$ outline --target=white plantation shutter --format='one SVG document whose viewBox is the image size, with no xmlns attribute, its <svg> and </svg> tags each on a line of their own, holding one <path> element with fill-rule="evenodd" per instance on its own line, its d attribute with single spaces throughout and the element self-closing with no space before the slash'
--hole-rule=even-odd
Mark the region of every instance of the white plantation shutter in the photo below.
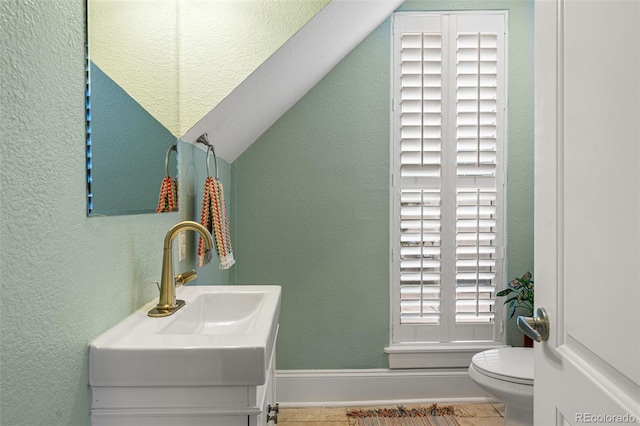
<svg viewBox="0 0 640 426">
<path fill-rule="evenodd" d="M 502 279 L 504 227 L 504 214 L 505 56 L 504 14 L 453 14 L 401 13 L 394 16 L 394 94 L 392 168 L 392 290 L 393 342 L 449 342 L 477 340 L 488 341 L 497 340 L 495 288 Z"/>
</svg>

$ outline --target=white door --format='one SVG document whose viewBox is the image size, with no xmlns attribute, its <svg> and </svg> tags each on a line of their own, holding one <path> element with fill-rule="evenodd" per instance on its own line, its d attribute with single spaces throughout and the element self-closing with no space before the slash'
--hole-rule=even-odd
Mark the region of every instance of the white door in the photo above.
<svg viewBox="0 0 640 426">
<path fill-rule="evenodd" d="M 543 426 L 572 424 L 640 424 L 640 74 L 640 0 L 536 0 L 535 5 L 535 259 L 536 305 L 546 309 L 550 320 L 549 341 L 535 344 L 535 424 Z"/>
</svg>

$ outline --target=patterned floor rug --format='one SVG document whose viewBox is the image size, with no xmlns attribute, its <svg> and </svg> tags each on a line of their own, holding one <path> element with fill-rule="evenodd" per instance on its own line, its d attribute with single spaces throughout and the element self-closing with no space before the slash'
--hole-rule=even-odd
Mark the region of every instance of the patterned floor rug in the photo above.
<svg viewBox="0 0 640 426">
<path fill-rule="evenodd" d="M 369 410 L 359 409 L 351 410 L 347 412 L 347 416 L 350 420 L 350 424 L 358 426 L 454 426 L 461 426 L 453 416 L 455 410 L 450 406 L 439 406 L 437 403 L 430 406 L 425 407 L 407 408 L 400 406 L 396 408 L 376 409 Z"/>
</svg>

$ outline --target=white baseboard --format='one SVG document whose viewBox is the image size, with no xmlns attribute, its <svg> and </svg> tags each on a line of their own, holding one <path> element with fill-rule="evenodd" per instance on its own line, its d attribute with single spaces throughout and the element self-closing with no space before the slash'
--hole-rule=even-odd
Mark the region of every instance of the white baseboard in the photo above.
<svg viewBox="0 0 640 426">
<path fill-rule="evenodd" d="M 343 406 L 390 405 L 399 404 L 423 403 L 484 402 L 493 401 L 491 396 L 478 387 L 469 376 L 466 369 L 407 370 L 373 369 L 361 370 L 276 370 L 276 379 L 277 401 L 284 407 Z"/>
</svg>

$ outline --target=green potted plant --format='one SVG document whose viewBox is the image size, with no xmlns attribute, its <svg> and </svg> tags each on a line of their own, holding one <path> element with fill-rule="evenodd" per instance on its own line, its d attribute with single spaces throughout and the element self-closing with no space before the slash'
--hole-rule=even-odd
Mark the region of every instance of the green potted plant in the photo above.
<svg viewBox="0 0 640 426">
<path fill-rule="evenodd" d="M 534 308 L 534 282 L 531 273 L 527 271 L 521 278 L 517 278 L 509 282 L 509 287 L 501 291 L 496 294 L 497 297 L 507 297 L 503 304 L 509 304 L 509 318 L 513 317 L 518 307 L 525 309 L 525 316 L 532 317 Z M 532 342 L 525 334 L 525 346 L 532 346 Z"/>
</svg>

